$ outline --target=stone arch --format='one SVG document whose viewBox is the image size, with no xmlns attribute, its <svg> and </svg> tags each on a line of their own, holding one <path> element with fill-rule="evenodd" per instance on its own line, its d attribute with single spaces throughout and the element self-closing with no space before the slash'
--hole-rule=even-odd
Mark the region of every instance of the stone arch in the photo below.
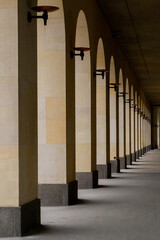
<svg viewBox="0 0 160 240">
<path fill-rule="evenodd" d="M 123 94 L 120 94 L 124 92 L 123 75 L 122 69 L 120 69 L 119 76 L 119 84 L 120 82 L 119 91 L 120 96 L 119 99 L 119 156 L 120 158 L 124 158 L 124 99 Z"/>
<path fill-rule="evenodd" d="M 144 128 L 143 120 L 143 116 L 144 106 L 143 99 L 141 99 L 141 112 L 140 116 L 142 117 L 140 117 L 141 121 L 140 119 L 141 124 L 140 122 L 141 126 L 141 141 L 140 139 L 141 145 L 141 151 L 142 149 L 143 150 L 143 146 L 144 138 L 144 134 L 143 129 L 144 131 L 143 126 Z M 143 153 L 143 151 L 142 151 L 142 155 Z"/>
<path fill-rule="evenodd" d="M 141 144 L 141 117 L 140 113 L 141 109 L 141 99 L 139 95 L 138 97 L 138 146 L 139 154 L 140 156 Z"/>
<path fill-rule="evenodd" d="M 131 150 L 132 160 L 134 160 L 135 144 L 135 119 L 134 112 L 135 114 L 134 109 L 135 98 L 134 93 L 134 88 L 132 84 L 131 86 L 131 106 L 130 104 L 131 110 Z"/>
<path fill-rule="evenodd" d="M 136 158 L 138 158 L 137 152 L 138 150 L 138 138 L 137 140 L 138 136 L 138 114 L 137 109 L 138 107 L 137 102 L 138 104 L 137 95 L 137 91 L 135 91 L 135 144 Z"/>
<path fill-rule="evenodd" d="M 38 38 L 38 140 L 39 148 L 38 146 L 39 184 L 39 196 L 41 199 L 42 205 L 63 205 L 63 199 L 69 204 L 68 199 L 65 199 L 63 188 L 65 188 L 68 192 L 68 185 L 75 181 L 75 166 L 74 145 L 68 143 L 68 117 L 66 113 L 70 111 L 68 108 L 66 100 L 67 96 L 66 67 L 66 47 L 65 24 L 63 1 L 61 0 L 39 0 L 37 5 L 50 5 L 59 7 L 59 10 L 49 14 L 49 18 L 46 27 L 41 19 L 37 21 L 38 35 L 37 40 Z M 72 132 L 69 138 L 70 143 L 74 141 Z M 71 117 L 70 119 L 70 124 L 75 125 Z M 59 196 L 58 203 L 56 202 L 57 196 Z M 67 165 L 72 163 L 71 168 Z M 70 152 L 74 152 L 71 155 Z"/>
<path fill-rule="evenodd" d="M 96 106 L 97 112 L 96 116 L 97 128 L 97 164 L 100 165 L 105 164 L 107 163 L 106 148 L 106 103 L 106 75 L 105 75 L 103 80 L 102 76 L 97 76 L 96 79 Z M 102 39 L 100 38 L 98 42 L 97 54 L 97 58 L 96 69 L 104 69 L 106 68 L 105 57 L 104 47 Z"/>
<path fill-rule="evenodd" d="M 84 60 L 82 62 L 80 57 L 75 57 L 75 82 L 76 116 L 76 173 L 87 173 L 92 171 L 91 152 L 91 75 L 90 52 L 85 52 Z M 86 17 L 84 12 L 81 10 L 79 13 L 77 23 L 76 32 L 76 36 L 75 47 L 90 47 L 88 28 Z"/>
<path fill-rule="evenodd" d="M 62 0 L 51 0 L 48 4 L 59 7 L 58 11 L 49 14 L 49 19 L 46 27 L 42 21 L 37 21 L 38 35 L 38 123 L 39 161 L 39 183 L 43 183 L 47 184 L 52 183 L 66 183 L 66 170 L 62 175 L 60 168 L 66 169 L 66 136 L 65 132 L 66 124 L 66 107 L 65 109 L 66 93 L 65 85 L 66 79 L 66 69 L 65 71 L 66 59 L 65 28 L 63 6 Z M 46 0 L 39 0 L 37 5 L 46 5 Z"/>
<path fill-rule="evenodd" d="M 125 104 L 126 112 L 126 117 L 125 115 L 126 121 L 125 120 L 126 125 L 125 128 L 126 140 L 126 144 L 125 142 L 126 148 L 125 148 L 126 150 L 126 156 L 128 160 L 130 158 L 129 154 L 130 156 L 130 115 L 129 117 L 130 113 L 129 104 L 127 100 Z M 126 90 L 127 95 L 126 100 L 129 99 L 130 99 L 129 83 L 128 79 L 126 79 L 125 92 Z"/>
<path fill-rule="evenodd" d="M 110 93 L 109 91 L 110 99 L 110 159 L 111 161 L 116 160 L 117 156 L 117 139 L 116 126 L 117 128 L 116 119 L 116 90 L 115 92 L 114 88 L 110 88 Z M 115 63 L 114 60 L 113 56 L 112 55 L 110 62 L 110 70 L 109 83 L 116 83 Z M 112 85 L 111 87 L 113 87 Z"/>
</svg>

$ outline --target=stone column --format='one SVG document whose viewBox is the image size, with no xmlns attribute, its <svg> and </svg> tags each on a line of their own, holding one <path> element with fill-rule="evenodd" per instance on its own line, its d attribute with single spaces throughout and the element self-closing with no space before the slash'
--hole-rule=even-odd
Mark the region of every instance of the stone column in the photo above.
<svg viewBox="0 0 160 240">
<path fill-rule="evenodd" d="M 96 188 L 98 185 L 98 172 L 96 169 L 96 82 L 93 76 L 91 68 L 91 56 L 89 51 L 85 53 L 83 62 L 80 57 L 76 56 L 75 62 L 75 66 L 76 100 L 76 162 L 76 178 L 78 181 L 78 188 L 83 189 L 92 188 Z M 81 46 L 90 47 L 89 36 L 87 22 L 86 17 L 83 11 L 80 11 L 78 18 L 76 32 L 76 39 L 75 46 Z"/>
<path fill-rule="evenodd" d="M 117 161 L 117 98 L 116 93 L 117 91 L 114 85 L 109 85 L 109 105 L 110 111 L 109 109 L 110 121 L 110 156 L 111 168 L 111 172 L 114 173 L 119 172 L 119 161 Z M 115 66 L 113 57 L 111 58 L 110 69 L 110 79 L 109 83 L 111 84 L 115 84 L 116 83 L 116 79 Z"/>
<path fill-rule="evenodd" d="M 158 147 L 158 130 L 157 132 L 158 126 L 158 107 L 153 107 L 152 112 L 152 123 L 151 127 L 152 137 L 152 141 L 151 146 L 152 144 L 152 149 L 157 149 Z"/>
<path fill-rule="evenodd" d="M 77 182 L 75 179 L 75 104 L 75 85 L 74 78 L 68 77 L 69 73 L 69 70 L 75 67 L 67 67 L 68 62 L 74 62 L 67 54 L 67 62 L 66 59 L 66 45 L 65 26 L 63 6 L 63 1 L 51 0 L 51 5 L 59 7 L 58 11 L 49 14 L 49 19 L 46 27 L 44 26 L 43 21 L 39 20 L 38 23 L 38 130 L 39 152 L 38 150 L 39 158 L 39 196 L 41 199 L 42 206 L 55 206 L 69 205 L 77 200 Z M 46 0 L 39 0 L 38 5 L 46 5 Z"/>
<path fill-rule="evenodd" d="M 138 159 L 138 115 L 136 107 L 137 108 L 136 106 L 134 110 L 135 114 L 135 160 Z"/>
<path fill-rule="evenodd" d="M 131 138 L 130 140 L 131 134 L 130 135 L 131 131 L 131 124 L 130 126 L 131 121 L 129 120 L 131 120 L 130 111 L 130 102 L 126 101 L 128 100 L 126 100 L 125 105 L 125 126 L 126 142 L 125 140 L 126 148 L 126 157 L 125 155 L 126 159 L 127 165 L 130 165 L 131 162 L 130 161 L 131 145 L 131 140 L 130 142 Z M 126 99 L 127 99 L 129 99 L 129 101 L 130 101 L 129 87 L 128 79 L 127 78 L 126 91 L 128 94 Z"/>
<path fill-rule="evenodd" d="M 124 141 L 124 119 L 125 121 L 124 112 L 124 107 L 125 109 L 124 103 L 124 99 L 125 95 L 121 93 L 123 93 L 124 92 L 123 79 L 122 71 L 120 71 L 119 78 L 119 82 L 121 85 L 119 87 L 119 93 L 117 93 L 118 103 L 118 124 L 117 124 L 119 129 L 118 130 L 119 140 L 117 148 L 119 149 L 118 154 L 119 154 L 118 158 L 120 162 L 120 167 L 121 169 L 125 169 L 126 167 L 125 160 Z"/>
<path fill-rule="evenodd" d="M 104 78 L 100 75 L 96 75 L 96 107 L 97 115 L 96 113 L 97 131 L 97 165 L 98 175 L 99 179 L 103 179 L 110 178 L 111 174 L 111 168 L 110 163 L 107 162 L 107 146 L 106 142 L 107 136 L 106 126 L 107 122 L 106 120 L 107 116 L 106 107 L 106 99 L 107 101 L 106 94 L 106 72 Z M 102 39 L 99 39 L 98 45 L 96 69 L 104 69 L 106 68 L 105 61 L 105 57 L 103 44 Z M 100 72 L 96 74 L 101 74 Z"/>
<path fill-rule="evenodd" d="M 141 146 L 141 121 L 140 110 L 138 110 L 138 158 L 141 157 L 141 150 L 140 152 Z"/>
<path fill-rule="evenodd" d="M 135 114 L 134 107 L 135 106 L 131 105 L 131 164 L 133 160 L 134 162 L 135 160 Z M 134 105 L 134 102 L 133 103 Z"/>
<path fill-rule="evenodd" d="M 29 11 L 29 1 L 14 0 L 10 1 L 6 0 L 0 4 L 0 47 L 1 51 L 0 58 L 0 124 L 0 175 L 1 179 L 0 184 L 0 237 L 9 237 L 22 236 L 27 233 L 31 229 L 40 225 L 40 202 L 38 198 L 37 153 L 37 47 L 36 22 L 29 23 L 27 20 L 27 11 Z M 36 0 L 31 2 L 36 5 Z"/>
</svg>

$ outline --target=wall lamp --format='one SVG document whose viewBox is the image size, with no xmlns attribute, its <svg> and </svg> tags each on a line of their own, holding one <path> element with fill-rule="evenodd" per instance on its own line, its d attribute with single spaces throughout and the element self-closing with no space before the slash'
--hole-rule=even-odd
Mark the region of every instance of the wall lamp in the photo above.
<svg viewBox="0 0 160 240">
<path fill-rule="evenodd" d="M 113 88 L 116 92 L 118 88 L 121 84 L 119 83 L 109 83 L 109 88 Z"/>
<path fill-rule="evenodd" d="M 102 79 L 104 79 L 105 75 L 105 73 L 109 73 L 109 71 L 105 69 L 97 69 L 94 73 L 95 78 L 97 76 L 102 76 Z"/>
<path fill-rule="evenodd" d="M 129 107 L 132 108 L 135 110 L 137 106 L 137 104 L 133 104 Z"/>
<path fill-rule="evenodd" d="M 146 115 L 147 114 L 143 113 L 143 119 L 147 120 L 146 119 Z"/>
<path fill-rule="evenodd" d="M 31 9 L 37 12 L 43 12 L 43 15 L 41 16 L 34 16 L 30 13 L 32 12 L 28 12 L 27 16 L 28 20 L 28 22 L 31 22 L 33 18 L 34 19 L 43 19 L 44 21 L 44 25 L 47 25 L 48 16 L 48 12 L 53 12 L 59 9 L 58 7 L 52 6 L 38 6 L 34 7 Z"/>
<path fill-rule="evenodd" d="M 90 48 L 84 47 L 75 47 L 74 49 L 73 47 L 73 51 L 72 49 L 70 54 L 72 59 L 74 56 L 80 56 L 82 61 L 83 61 L 84 57 L 84 52 L 89 51 L 90 51 Z M 80 53 L 75 53 L 75 51 L 78 51 Z"/>
<path fill-rule="evenodd" d="M 126 99 L 125 103 L 129 103 L 130 104 L 132 100 L 133 102 L 133 99 Z"/>
<path fill-rule="evenodd" d="M 137 109 L 138 114 L 140 114 L 141 110 L 142 109 L 138 108 Z"/>
<path fill-rule="evenodd" d="M 125 92 L 119 92 L 117 95 L 117 97 L 121 97 L 125 98 L 125 96 L 129 93 Z"/>
</svg>

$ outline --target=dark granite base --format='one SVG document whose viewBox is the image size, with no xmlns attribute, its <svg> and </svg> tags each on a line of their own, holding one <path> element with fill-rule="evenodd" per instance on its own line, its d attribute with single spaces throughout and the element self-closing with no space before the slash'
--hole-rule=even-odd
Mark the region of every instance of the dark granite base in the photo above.
<svg viewBox="0 0 160 240">
<path fill-rule="evenodd" d="M 66 184 L 39 184 L 39 197 L 41 200 L 41 206 L 67 206 L 73 204 L 78 198 L 78 184 L 76 180 Z"/>
<path fill-rule="evenodd" d="M 109 161 L 111 162 L 111 173 L 120 173 L 120 159 L 116 159 L 118 160 L 113 160 Z"/>
<path fill-rule="evenodd" d="M 136 151 L 136 160 L 139 159 L 139 151 Z"/>
<path fill-rule="evenodd" d="M 131 154 L 132 162 L 134 162 L 136 161 L 136 153 L 133 153 Z"/>
<path fill-rule="evenodd" d="M 106 164 L 102 165 L 104 164 L 99 164 L 97 165 L 98 177 L 100 179 L 106 179 L 111 178 L 111 165 L 112 164 L 108 163 Z"/>
<path fill-rule="evenodd" d="M 142 150 L 139 150 L 139 157 L 142 157 Z"/>
<path fill-rule="evenodd" d="M 76 174 L 76 178 L 78 182 L 78 189 L 90 189 L 97 188 L 98 186 L 98 172 L 96 169 L 95 171 L 89 172 L 77 172 Z"/>
<path fill-rule="evenodd" d="M 151 150 L 151 145 L 148 145 L 147 148 L 147 152 Z"/>
<path fill-rule="evenodd" d="M 127 165 L 132 165 L 132 162 L 131 155 L 126 155 L 126 159 Z"/>
<path fill-rule="evenodd" d="M 0 237 L 18 237 L 27 235 L 27 233 L 36 228 L 40 227 L 40 201 L 41 200 L 37 199 L 29 203 L 23 205 L 19 207 L 0 207 Z"/>
<path fill-rule="evenodd" d="M 143 153 L 144 155 L 147 151 L 146 152 L 146 147 L 144 147 L 143 149 Z"/>
<path fill-rule="evenodd" d="M 126 169 L 127 167 L 127 163 L 125 157 L 120 157 L 120 169 Z"/>
</svg>

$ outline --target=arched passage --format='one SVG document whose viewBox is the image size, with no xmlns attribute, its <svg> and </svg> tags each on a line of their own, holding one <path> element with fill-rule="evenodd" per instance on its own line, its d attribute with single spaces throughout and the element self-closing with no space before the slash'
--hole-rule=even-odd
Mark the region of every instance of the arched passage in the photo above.
<svg viewBox="0 0 160 240">
<path fill-rule="evenodd" d="M 91 72 L 90 53 L 88 50 L 85 54 L 83 62 L 80 57 L 76 57 L 75 62 L 75 84 L 76 118 L 76 174 L 79 188 L 93 188 L 92 175 L 96 174 L 93 170 L 91 155 Z M 76 34 L 76 38 L 75 47 L 90 47 L 89 36 L 87 22 L 86 17 L 83 11 L 80 11 L 77 22 Z"/>
<path fill-rule="evenodd" d="M 96 108 L 97 112 L 96 116 L 97 130 L 97 169 L 99 173 L 99 178 L 107 178 L 106 163 L 107 165 L 106 152 L 106 77 L 105 74 L 103 79 L 102 76 L 97 76 L 96 79 Z M 104 48 L 103 43 L 101 37 L 98 42 L 97 55 L 96 71 L 97 70 L 104 69 L 106 68 L 105 63 L 105 59 Z"/>
<path fill-rule="evenodd" d="M 59 10 L 49 14 L 49 19 L 45 27 L 43 21 L 39 20 L 37 21 L 38 33 L 38 140 L 39 146 L 38 150 L 39 166 L 39 195 L 42 205 L 68 205 L 70 200 L 73 200 L 73 194 L 76 195 L 75 169 L 74 142 L 74 138 L 75 129 L 69 131 L 69 124 L 74 126 L 74 117 L 72 112 L 75 106 L 68 106 L 66 100 L 68 97 L 67 84 L 71 84 L 66 81 L 66 51 L 65 28 L 64 18 L 63 1 L 61 0 L 52 0 L 48 1 L 44 0 L 39 0 L 37 5 L 51 5 L 59 7 Z M 74 100 L 74 88 L 69 94 L 69 98 Z M 69 188 L 73 188 L 73 193 L 69 193 Z M 70 194 L 68 199 L 67 194 Z M 68 131 L 70 135 L 68 137 Z"/>
<path fill-rule="evenodd" d="M 130 96 L 129 83 L 128 79 L 126 79 L 126 83 L 125 90 L 127 94 L 125 105 L 125 113 L 126 111 L 125 121 L 126 125 L 125 126 L 125 130 L 126 140 L 125 144 L 126 154 L 127 163 L 129 166 L 130 162 L 130 107 L 129 109 L 130 101 L 129 103 L 130 99 Z"/>
<path fill-rule="evenodd" d="M 122 70 L 120 70 L 119 75 L 119 84 L 120 82 L 119 91 L 119 156 L 121 164 L 121 168 L 125 168 L 124 159 L 124 92 L 123 75 Z"/>
<path fill-rule="evenodd" d="M 110 88 L 110 159 L 112 168 L 112 172 L 117 172 L 117 135 L 116 130 L 117 132 L 116 115 L 116 92 L 114 88 L 114 85 L 110 85 L 116 83 L 115 66 L 114 59 L 115 58 L 111 57 L 110 66 L 110 76 L 109 80 Z"/>
<path fill-rule="evenodd" d="M 134 107 L 135 99 L 133 85 L 131 87 L 131 106 L 130 104 L 131 111 L 130 109 L 131 113 L 131 157 L 132 157 L 131 161 L 135 161 L 135 119 L 134 112 L 135 114 L 134 110 Z"/>
</svg>

